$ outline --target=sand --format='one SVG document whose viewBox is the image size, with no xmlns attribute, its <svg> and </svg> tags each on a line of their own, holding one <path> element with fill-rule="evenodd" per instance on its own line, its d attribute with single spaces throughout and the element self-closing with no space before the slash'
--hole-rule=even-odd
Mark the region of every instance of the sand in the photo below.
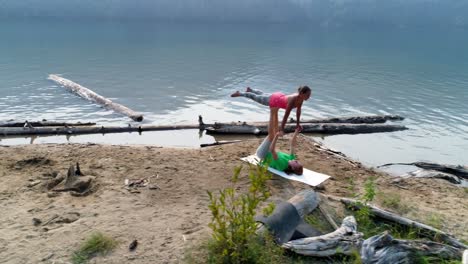
<svg viewBox="0 0 468 264">
<path fill-rule="evenodd" d="M 0 146 L 0 231 L 0 259 L 2 263 L 68 263 L 73 252 L 93 231 L 99 231 L 112 237 L 120 242 L 116 249 L 107 256 L 94 258 L 91 263 L 180 263 L 188 248 L 209 236 L 210 230 L 207 226 L 211 218 L 208 208 L 209 199 L 206 191 L 215 191 L 231 185 L 229 180 L 235 167 L 243 164 L 239 159 L 254 152 L 261 139 L 239 143 L 199 149 L 179 149 L 150 146 L 126 146 L 83 144 L 58 144 L 9 146 Z M 369 176 L 377 176 L 377 186 L 380 193 L 376 203 L 381 203 L 388 194 L 399 194 L 401 202 L 411 209 L 403 215 L 424 222 L 439 219 L 443 230 L 455 234 L 458 238 L 468 240 L 468 195 L 466 190 L 439 179 L 408 179 L 395 183 L 391 176 L 320 150 L 307 138 L 301 136 L 297 154 L 307 168 L 332 176 L 319 192 L 340 196 L 351 196 L 350 185 L 352 178 L 358 190 Z M 95 176 L 94 191 L 86 197 L 75 197 L 66 192 L 56 193 L 46 191 L 42 184 L 54 171 L 65 175 L 69 166 L 79 161 L 83 174 Z M 287 200 L 301 190 L 312 187 L 275 176 L 269 183 L 273 195 L 271 201 Z M 126 179 L 147 179 L 153 188 L 144 187 L 127 190 L 124 183 Z M 239 191 L 245 191 L 248 185 L 247 170 L 243 169 L 238 187 Z M 140 242 L 134 252 L 128 251 L 128 246 L 135 238 Z M 287 150 L 287 140 L 281 140 L 278 148 Z M 38 218 L 42 224 L 35 225 L 32 218 Z"/>
</svg>

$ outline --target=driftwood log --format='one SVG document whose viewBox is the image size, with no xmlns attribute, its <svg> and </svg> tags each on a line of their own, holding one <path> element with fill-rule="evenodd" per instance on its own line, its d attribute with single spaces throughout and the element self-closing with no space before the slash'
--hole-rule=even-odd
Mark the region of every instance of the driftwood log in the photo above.
<svg viewBox="0 0 468 264">
<path fill-rule="evenodd" d="M 371 115 L 369 116 L 361 116 L 341 117 L 337 117 L 314 119 L 301 119 L 300 122 L 301 124 L 310 123 L 336 123 L 359 124 L 369 124 L 384 123 L 387 121 L 401 121 L 405 118 L 397 115 Z M 236 122 L 232 123 L 237 125 L 246 124 L 256 126 L 266 126 L 270 122 L 265 121 L 261 122 Z M 286 123 L 296 123 L 295 118 L 290 118 Z"/>
<path fill-rule="evenodd" d="M 459 177 L 451 174 L 438 171 L 430 170 L 419 169 L 419 170 L 414 171 L 406 173 L 407 174 L 400 175 L 400 177 L 407 178 L 437 178 L 446 180 L 454 184 L 461 184 L 463 180 Z"/>
<path fill-rule="evenodd" d="M 76 122 L 72 123 L 68 122 L 48 121 L 45 120 L 41 121 L 27 121 L 22 122 L 9 121 L 5 122 L 0 122 L 0 127 L 32 127 L 55 127 L 62 126 L 66 127 L 77 126 L 91 126 L 96 125 L 96 123 L 90 122 Z"/>
<path fill-rule="evenodd" d="M 88 100 L 93 101 L 99 104 L 108 109 L 110 109 L 125 115 L 129 117 L 135 121 L 139 121 L 139 122 L 143 120 L 143 115 L 132 110 L 122 105 L 115 103 L 108 99 L 72 81 L 58 76 L 51 73 L 48 78 L 48 79 L 53 81 L 62 86 L 82 97 Z"/>
<path fill-rule="evenodd" d="M 24 127 L 10 127 L 0 128 L 0 136 L 46 135 L 68 135 L 110 133 L 139 132 L 148 131 L 161 131 L 170 130 L 193 129 L 207 130 L 208 133 L 215 134 L 254 134 L 256 135 L 266 133 L 266 126 L 261 127 L 257 127 L 249 125 L 234 125 L 212 124 L 205 124 L 199 117 L 199 124 L 163 125 L 132 126 L 130 125 L 121 127 L 111 126 L 106 127 L 102 126 L 70 127 L 71 126 L 61 127 L 37 127 L 32 126 Z M 333 124 L 303 124 L 304 132 L 308 132 L 330 134 L 351 134 L 362 133 L 385 132 L 406 129 L 405 127 L 392 125 L 372 124 Z M 285 131 L 290 132 L 294 130 L 295 126 L 286 126 Z"/>
<path fill-rule="evenodd" d="M 213 143 L 208 143 L 200 144 L 200 146 L 201 148 L 206 147 L 222 145 L 227 144 L 231 144 L 235 143 L 244 142 L 241 140 L 234 140 L 230 141 L 217 141 Z"/>
<path fill-rule="evenodd" d="M 451 165 L 434 163 L 424 162 L 413 162 L 411 163 L 390 163 L 379 166 L 380 167 L 382 167 L 394 165 L 412 165 L 426 170 L 430 170 L 442 172 L 455 175 L 462 178 L 467 179 L 468 179 L 468 167 L 460 165 Z"/>
<path fill-rule="evenodd" d="M 405 130 L 408 129 L 404 126 L 398 125 L 372 124 L 357 124 L 335 123 L 301 123 L 303 129 L 302 133 L 334 134 L 355 134 L 368 133 L 389 132 Z M 244 134 L 265 135 L 268 133 L 268 129 L 266 125 L 258 126 L 243 124 L 227 124 L 217 123 L 213 126 L 205 128 L 208 134 Z M 287 134 L 295 131 L 295 125 L 286 125 L 284 130 Z"/>
<path fill-rule="evenodd" d="M 319 195 L 315 191 L 311 190 L 305 190 L 288 199 L 288 203 L 292 205 L 295 209 L 300 219 L 302 219 L 307 215 L 313 211 L 318 205 L 320 201 Z M 263 223 L 257 222 L 257 233 L 260 234 L 264 233 L 268 231 L 267 227 L 262 224 Z M 293 230 L 297 227 L 295 226 L 291 226 L 290 229 Z M 286 219 L 285 224 L 289 223 Z"/>
<path fill-rule="evenodd" d="M 32 127 L 26 127 L 18 128 L 16 127 L 0 128 L 0 136 L 9 136 L 32 135 L 77 135 L 81 134 L 118 133 L 131 132 L 156 131 L 191 129 L 198 128 L 198 126 L 188 125 L 178 125 L 156 126 L 149 125 L 147 126 L 133 126 L 129 125 L 124 127 L 108 126 L 109 127 L 101 126 L 77 127 Z"/>
<path fill-rule="evenodd" d="M 348 117 L 338 117 L 318 119 L 314 119 L 310 120 L 306 119 L 301 120 L 301 123 L 347 123 L 360 124 L 365 123 L 369 124 L 374 123 L 384 123 L 387 121 L 400 121 L 404 120 L 404 118 L 400 116 L 396 115 L 374 115 L 370 116 L 366 116 Z M 289 122 L 294 123 L 295 123 L 295 120 L 291 118 Z"/>
<path fill-rule="evenodd" d="M 304 238 L 290 241 L 282 245 L 282 247 L 300 254 L 308 256 L 324 257 L 331 256 L 338 254 L 352 255 L 353 251 L 360 248 L 362 233 L 357 231 L 357 224 L 355 218 L 352 216 L 347 216 L 343 221 L 340 228 L 331 233 L 320 236 Z"/>
<path fill-rule="evenodd" d="M 371 205 L 368 206 L 374 216 L 393 222 L 406 226 L 416 228 L 421 230 L 429 234 L 432 238 L 436 236 L 446 243 L 452 246 L 463 249 L 467 249 L 468 247 L 450 234 L 435 228 L 427 225 L 398 215 L 393 213 Z M 339 201 L 350 207 L 355 209 L 359 209 L 361 205 L 359 204 L 357 200 L 348 198 L 338 197 L 333 196 L 329 195 L 323 195 L 332 200 Z"/>
<path fill-rule="evenodd" d="M 430 241 L 412 240 L 405 240 L 395 239 L 387 232 L 366 239 L 362 244 L 360 252 L 362 262 L 366 264 L 369 263 L 375 264 L 400 263 L 416 263 L 416 259 L 421 256 L 437 257 L 444 259 L 461 259 L 462 255 L 462 251 L 461 249 Z"/>
</svg>

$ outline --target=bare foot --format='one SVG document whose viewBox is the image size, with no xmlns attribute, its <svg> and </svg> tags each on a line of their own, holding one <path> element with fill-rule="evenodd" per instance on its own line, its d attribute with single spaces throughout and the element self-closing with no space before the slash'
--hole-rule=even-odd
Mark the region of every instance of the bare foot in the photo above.
<svg viewBox="0 0 468 264">
<path fill-rule="evenodd" d="M 249 87 L 247 87 L 246 90 L 246 92 L 252 92 L 253 90 Z"/>
<path fill-rule="evenodd" d="M 231 97 L 237 97 L 241 96 L 241 95 L 239 91 L 234 92 L 236 93 L 231 94 Z"/>
</svg>

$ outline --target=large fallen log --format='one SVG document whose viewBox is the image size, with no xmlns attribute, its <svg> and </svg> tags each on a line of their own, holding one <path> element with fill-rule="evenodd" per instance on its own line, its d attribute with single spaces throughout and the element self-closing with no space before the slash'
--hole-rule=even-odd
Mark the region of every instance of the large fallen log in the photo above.
<svg viewBox="0 0 468 264">
<path fill-rule="evenodd" d="M 53 74 L 52 74 L 47 78 L 53 81 L 62 86 L 82 97 L 88 100 L 93 101 L 99 104 L 108 109 L 110 109 L 125 115 L 129 117 L 135 121 L 139 121 L 139 122 L 143 120 L 143 115 L 132 110 L 124 106 L 117 103 L 112 102 L 111 100 L 104 97 L 72 81 L 58 76 Z"/>
<path fill-rule="evenodd" d="M 22 122 L 6 121 L 8 122 L 0 122 L 0 127 L 49 127 L 66 126 L 70 127 L 71 126 L 92 126 L 97 124 L 93 122 L 75 122 L 71 123 L 69 122 L 47 121 L 46 120 L 40 121 L 27 121 Z"/>
<path fill-rule="evenodd" d="M 448 181 L 454 184 L 460 184 L 462 183 L 462 179 L 455 175 L 438 171 L 430 170 L 418 169 L 418 170 L 406 173 L 407 174 L 400 175 L 400 177 L 405 178 L 434 178 L 443 179 Z"/>
<path fill-rule="evenodd" d="M 430 241 L 414 240 L 405 240 L 395 239 L 387 232 L 366 239 L 362 244 L 360 252 L 362 263 L 367 264 L 408 263 L 418 263 L 417 259 L 422 256 L 431 257 L 436 257 L 440 259 L 461 259 L 463 251 L 458 248 Z"/>
<path fill-rule="evenodd" d="M 427 225 L 398 215 L 393 213 L 371 205 L 367 205 L 374 216 L 381 218 L 385 220 L 393 222 L 406 226 L 419 229 L 426 232 L 432 237 L 429 238 L 437 237 L 446 243 L 453 246 L 458 248 L 467 249 L 468 247 L 463 243 L 458 240 L 450 234 L 443 231 Z M 348 198 L 338 197 L 333 196 L 329 195 L 322 195 L 332 200 L 341 202 L 351 208 L 355 209 L 359 209 L 362 205 L 357 200 Z"/>
<path fill-rule="evenodd" d="M 468 169 L 466 166 L 458 165 L 451 165 L 434 163 L 424 162 L 413 162 L 411 163 L 390 163 L 379 166 L 377 167 L 382 167 L 394 165 L 411 165 L 428 170 L 433 170 L 447 173 L 452 174 L 465 179 L 468 179 Z"/>
<path fill-rule="evenodd" d="M 159 131 L 170 130 L 193 129 L 206 129 L 209 134 L 252 134 L 257 135 L 266 133 L 266 130 L 261 130 L 255 127 L 244 125 L 223 127 L 219 129 L 208 128 L 206 124 L 201 125 L 189 124 L 187 125 L 163 125 L 157 126 L 153 125 L 141 126 L 127 126 L 119 127 L 111 126 L 107 127 L 103 126 L 73 127 L 12 127 L 0 128 L 0 136 L 12 136 L 35 135 L 71 135 L 105 133 L 141 132 L 146 131 Z M 350 134 L 363 133 L 384 132 L 401 130 L 400 126 L 397 127 L 389 125 L 374 125 L 352 124 L 336 124 L 336 127 L 332 124 L 317 124 L 315 125 L 303 125 L 303 132 L 321 133 L 328 134 Z M 290 133 L 294 130 L 292 126 L 286 126 L 285 131 Z M 319 126 L 321 127 L 315 130 Z M 266 127 L 261 128 L 266 129 Z"/>
<path fill-rule="evenodd" d="M 404 118 L 400 116 L 396 115 L 373 115 L 371 116 L 367 116 L 345 117 L 335 117 L 331 118 L 313 119 L 303 119 L 302 118 L 301 123 L 347 123 L 360 124 L 365 123 L 369 124 L 376 123 L 384 123 L 387 121 L 400 121 L 404 120 Z M 295 123 L 295 119 L 292 118 L 288 121 L 291 123 Z"/>
<path fill-rule="evenodd" d="M 360 124 L 367 124 L 384 123 L 387 121 L 401 121 L 405 118 L 397 115 L 372 115 L 370 116 L 362 116 L 340 117 L 323 118 L 315 119 L 301 119 L 300 124 L 312 123 L 337 123 Z M 268 124 L 268 121 L 264 121 L 260 122 L 259 121 L 255 122 L 236 122 L 232 124 L 247 124 L 255 126 L 264 126 Z M 296 123 L 296 120 L 294 118 L 290 118 L 286 123 Z"/>
<path fill-rule="evenodd" d="M 343 221 L 340 228 L 331 233 L 315 237 L 310 237 L 289 241 L 281 246 L 302 255 L 311 256 L 323 257 L 332 256 L 338 254 L 352 255 L 355 250 L 360 248 L 361 240 L 363 234 L 357 231 L 357 224 L 355 218 L 352 216 L 347 216 Z"/>
<path fill-rule="evenodd" d="M 279 244 L 289 241 L 295 232 L 297 227 L 303 222 L 303 218 L 314 210 L 318 205 L 320 201 L 319 196 L 314 190 L 304 190 L 288 200 L 287 203 L 282 203 L 278 205 L 273 213 L 269 217 L 257 216 L 257 233 L 260 234 L 267 232 L 271 232 L 275 238 L 275 241 Z M 266 225 L 262 224 L 266 222 Z"/>
<path fill-rule="evenodd" d="M 0 128 L 0 136 L 13 136 L 36 135 L 77 135 L 82 134 L 117 133 L 132 132 L 157 131 L 173 130 L 192 129 L 198 129 L 200 126 L 188 125 L 178 125 L 156 126 L 132 126 L 128 126 L 120 127 L 111 126 L 107 127 L 103 126 L 77 127 L 40 127 L 34 128 L 26 127 L 18 128 L 16 127 Z"/>
<path fill-rule="evenodd" d="M 334 134 L 357 134 L 366 133 L 389 132 L 405 130 L 408 129 L 404 126 L 398 125 L 372 124 L 356 124 L 334 123 L 318 123 L 316 124 L 301 124 L 303 129 L 302 133 Z M 267 126 L 257 126 L 245 124 L 227 124 L 217 123 L 212 126 L 205 128 L 208 134 L 243 134 L 266 135 L 268 132 Z M 286 125 L 284 131 L 287 133 L 294 132 L 296 126 L 292 125 Z"/>
</svg>

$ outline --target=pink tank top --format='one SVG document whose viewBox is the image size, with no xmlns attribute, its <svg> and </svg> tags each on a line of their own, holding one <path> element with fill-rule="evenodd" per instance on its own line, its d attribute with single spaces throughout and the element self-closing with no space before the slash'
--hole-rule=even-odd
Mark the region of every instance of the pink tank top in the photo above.
<svg viewBox="0 0 468 264">
<path fill-rule="evenodd" d="M 270 107 L 276 107 L 284 109 L 286 109 L 288 104 L 288 96 L 280 92 L 275 92 L 277 93 L 273 93 L 270 97 L 269 104 Z"/>
</svg>

